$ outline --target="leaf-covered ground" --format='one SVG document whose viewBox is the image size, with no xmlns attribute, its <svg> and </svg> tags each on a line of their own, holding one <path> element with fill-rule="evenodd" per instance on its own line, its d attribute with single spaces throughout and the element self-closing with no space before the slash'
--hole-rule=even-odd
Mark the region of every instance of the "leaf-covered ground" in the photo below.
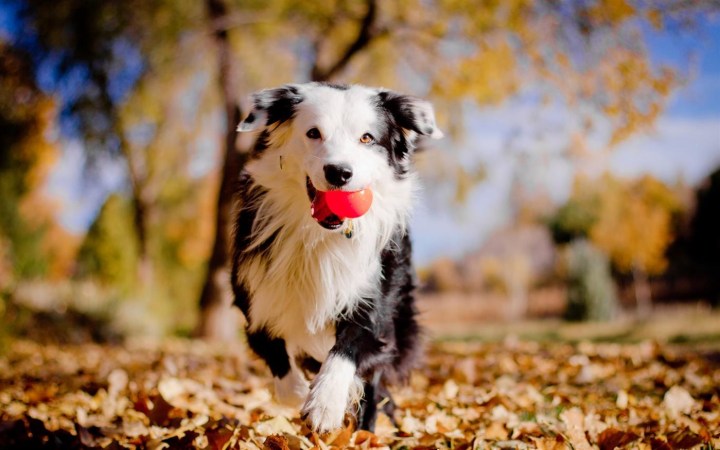
<svg viewBox="0 0 720 450">
<path fill-rule="evenodd" d="M 247 356 L 245 351 L 191 341 L 174 341 L 161 344 L 129 343 L 123 346 L 48 346 L 26 341 L 14 341 L 0 359 L 0 449 L 31 448 L 167 448 L 171 449 L 300 448 L 491 448 L 586 449 L 641 448 L 645 449 L 720 448 L 720 359 L 717 354 L 660 346 L 649 342 L 635 345 L 603 344 L 543 344 L 510 340 L 497 344 L 457 343 L 434 344 L 428 349 L 425 367 L 414 374 L 408 387 L 395 390 L 398 430 L 382 415 L 376 433 L 354 432 L 350 428 L 318 437 L 303 426 L 296 411 L 280 407 L 271 400 L 268 374 L 261 363 Z"/>
</svg>

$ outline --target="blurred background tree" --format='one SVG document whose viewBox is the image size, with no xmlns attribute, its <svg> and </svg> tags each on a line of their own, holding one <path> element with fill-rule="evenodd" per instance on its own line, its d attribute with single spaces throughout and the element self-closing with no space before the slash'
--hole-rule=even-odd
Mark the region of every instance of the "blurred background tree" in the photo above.
<svg viewBox="0 0 720 450">
<path fill-rule="evenodd" d="M 496 105 L 509 98 L 526 95 L 531 85 L 541 104 L 559 102 L 574 112 L 588 134 L 600 130 L 604 147 L 610 148 L 652 125 L 685 75 L 650 60 L 643 28 L 689 30 L 702 14 L 720 9 L 717 1 L 685 2 L 674 0 L 650 3 L 630 0 L 524 1 L 403 0 L 395 2 L 333 0 L 320 2 L 207 0 L 99 1 L 73 0 L 10 0 L 18 19 L 12 41 L 3 45 L 2 121 L 17 130 L 3 135 L 2 187 L 12 195 L 4 196 L 0 267 L 12 267 L 13 277 L 69 274 L 119 285 L 130 297 L 145 296 L 172 313 L 168 329 L 190 330 L 196 322 L 198 334 L 218 338 L 233 338 L 238 330 L 229 306 L 227 235 L 233 183 L 243 164 L 243 148 L 234 131 L 249 92 L 286 82 L 324 80 L 381 85 L 430 97 L 438 107 L 441 124 L 456 144 L 462 141 L 467 105 Z M 672 225 L 680 204 L 657 183 L 648 179 L 630 187 L 605 177 L 606 192 L 580 186 L 550 222 L 554 236 L 561 243 L 583 236 L 608 254 L 616 271 L 634 276 L 638 304 L 646 304 L 646 277 L 666 269 L 664 252 L 673 236 Z M 37 206 L 23 219 L 21 199 L 34 197 L 57 150 L 50 139 L 58 134 L 82 141 L 89 187 L 108 165 L 121 166 L 126 178 L 119 196 L 109 196 L 87 234 L 75 264 L 77 240 L 57 238 L 58 229 L 38 218 Z M 428 149 L 418 163 L 430 185 L 453 184 L 452 197 L 461 205 L 488 174 L 483 164 L 456 154 Z M 527 309 L 527 290 L 541 279 L 527 255 L 510 263 L 502 259 L 502 285 L 520 314 Z M 441 285 L 452 279 L 469 288 L 484 284 L 466 280 L 474 274 L 455 274 L 449 262 L 436 280 Z M 569 160 L 584 156 L 580 145 L 567 151 Z M 112 265 L 136 272 L 118 275 Z M 40 141 L 25 145 L 22 135 Z M 35 220 L 33 226 L 18 225 L 21 220 Z M 40 231 L 56 238 L 42 241 Z M 642 231 L 642 243 L 633 240 Z"/>
<path fill-rule="evenodd" d="M 78 253 L 77 260 L 76 275 L 80 277 L 92 277 L 107 285 L 115 287 L 126 293 L 130 291 L 136 282 L 138 258 L 137 242 L 132 230 L 130 207 L 122 196 L 115 194 L 108 197 L 87 233 Z"/>
<path fill-rule="evenodd" d="M 0 274 L 0 286 L 9 286 L 14 279 L 47 277 L 57 279 L 68 275 L 73 260 L 76 241 L 56 223 L 54 215 L 56 205 L 41 191 L 59 154 L 54 138 L 54 123 L 56 110 L 54 101 L 40 90 L 35 82 L 34 71 L 28 54 L 0 40 L 0 245 L 3 249 L 3 269 Z"/>
<path fill-rule="evenodd" d="M 598 249 L 603 251 L 609 258 L 614 270 L 619 273 L 632 276 L 638 315 L 645 318 L 650 312 L 651 306 L 650 290 L 647 277 L 663 273 L 667 266 L 666 251 L 673 240 L 674 226 L 681 211 L 679 195 L 650 175 L 631 181 L 618 179 L 606 173 L 598 181 L 582 178 L 577 179 L 572 197 L 548 221 L 555 239 L 559 243 L 573 242 L 587 238 Z"/>
</svg>

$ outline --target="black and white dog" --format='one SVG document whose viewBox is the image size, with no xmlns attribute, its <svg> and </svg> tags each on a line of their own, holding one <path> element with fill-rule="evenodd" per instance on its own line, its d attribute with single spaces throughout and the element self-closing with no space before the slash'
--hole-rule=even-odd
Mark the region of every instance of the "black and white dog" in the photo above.
<svg viewBox="0 0 720 450">
<path fill-rule="evenodd" d="M 422 135 L 437 139 L 443 136 L 436 126 L 433 108 L 428 102 L 382 89 L 311 82 L 266 90 L 253 95 L 253 109 L 237 130 L 255 133 L 252 150 L 240 181 L 234 239 L 232 278 L 235 302 L 247 318 L 247 340 L 251 349 L 266 361 L 274 377 L 276 398 L 283 403 L 298 405 L 310 426 L 318 432 L 342 427 L 345 412 L 359 402 L 358 423 L 361 428 L 373 429 L 379 401 L 389 396 L 385 383 L 405 379 L 418 354 L 419 338 L 413 294 L 414 282 L 407 225 L 416 179 L 410 163 L 416 142 Z M 349 222 L 331 214 L 321 218 L 311 216 L 311 204 L 318 191 L 354 191 L 370 187 L 374 200 L 368 213 Z M 383 408 L 392 417 L 393 401 L 385 400 Z"/>
</svg>

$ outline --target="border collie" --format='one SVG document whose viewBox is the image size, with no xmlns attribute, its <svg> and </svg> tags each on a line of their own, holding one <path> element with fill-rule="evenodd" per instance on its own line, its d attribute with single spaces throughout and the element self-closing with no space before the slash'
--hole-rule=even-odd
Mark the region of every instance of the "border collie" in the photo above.
<svg viewBox="0 0 720 450">
<path fill-rule="evenodd" d="M 323 432 L 342 427 L 345 413 L 355 411 L 359 428 L 373 430 L 379 404 L 392 419 L 394 406 L 385 385 L 405 379 L 418 354 L 419 334 L 413 295 L 414 283 L 407 223 L 416 181 L 410 160 L 419 137 L 441 138 L 430 102 L 382 89 L 321 83 L 287 85 L 254 93 L 252 112 L 238 125 L 239 132 L 253 132 L 254 144 L 240 178 L 233 244 L 232 284 L 235 303 L 247 317 L 247 341 L 250 348 L 266 362 L 275 380 L 275 395 L 279 402 L 298 406 L 312 430 Z M 357 219 L 342 219 L 331 213 L 321 215 L 310 210 L 319 191 L 354 191 L 371 188 L 374 200 L 368 212 Z"/>
</svg>

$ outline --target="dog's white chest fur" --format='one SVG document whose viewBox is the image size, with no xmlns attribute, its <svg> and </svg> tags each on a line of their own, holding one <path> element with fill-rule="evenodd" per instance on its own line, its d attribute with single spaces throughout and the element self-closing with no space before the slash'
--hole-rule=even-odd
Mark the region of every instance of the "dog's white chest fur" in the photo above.
<svg viewBox="0 0 720 450">
<path fill-rule="evenodd" d="M 248 170 L 259 184 L 267 189 L 267 194 L 263 197 L 254 226 L 253 243 L 259 245 L 271 236 L 276 235 L 268 252 L 249 259 L 238 267 L 238 274 L 248 288 L 253 299 L 249 308 L 250 332 L 264 327 L 274 336 L 284 338 L 290 356 L 301 351 L 320 361 L 324 361 L 335 340 L 334 331 L 335 320 L 352 311 L 366 298 L 376 296 L 381 274 L 381 251 L 387 243 L 394 227 L 404 222 L 412 191 L 412 180 L 394 184 L 394 194 L 388 197 L 380 184 L 376 187 L 373 207 L 365 216 L 354 220 L 354 236 L 349 240 L 339 231 L 331 232 L 318 226 L 309 214 L 309 202 L 304 190 L 302 173 L 293 176 L 292 160 L 288 162 L 282 177 L 272 170 L 273 158 L 265 158 L 248 164 Z M 398 190 L 398 184 L 406 188 Z"/>
<path fill-rule="evenodd" d="M 301 350 L 322 362 L 334 343 L 334 319 L 353 310 L 362 299 L 363 294 L 370 295 L 380 275 L 380 265 L 377 253 L 363 252 L 362 248 L 368 246 L 357 237 L 350 241 L 340 234 L 327 236 L 322 239 L 299 230 L 286 230 L 289 235 L 278 239 L 278 245 L 272 248 L 270 261 L 251 260 L 249 274 L 253 275 L 246 280 L 253 294 L 253 301 L 249 310 L 251 331 L 264 326 L 272 335 L 285 339 L 290 354 L 294 354 L 296 349 Z"/>
</svg>

